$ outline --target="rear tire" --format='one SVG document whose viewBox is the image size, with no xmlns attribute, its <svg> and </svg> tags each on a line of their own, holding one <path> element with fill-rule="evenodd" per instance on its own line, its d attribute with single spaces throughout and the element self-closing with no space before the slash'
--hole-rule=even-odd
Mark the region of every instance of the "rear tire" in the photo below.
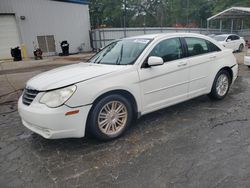
<svg viewBox="0 0 250 188">
<path fill-rule="evenodd" d="M 231 82 L 231 78 L 229 72 L 225 70 L 222 70 L 218 72 L 213 83 L 213 85 L 211 91 L 209 95 L 210 98 L 217 100 L 222 100 L 227 94 L 229 90 Z"/>
<path fill-rule="evenodd" d="M 127 129 L 130 125 L 132 121 L 133 115 L 133 111 L 131 103 L 124 97 L 120 95 L 115 94 L 111 95 L 110 95 L 103 98 L 94 105 L 92 110 L 91 111 L 90 116 L 88 121 L 91 134 L 96 138 L 99 140 L 104 141 L 112 140 L 117 138 L 121 136 Z"/>
</svg>

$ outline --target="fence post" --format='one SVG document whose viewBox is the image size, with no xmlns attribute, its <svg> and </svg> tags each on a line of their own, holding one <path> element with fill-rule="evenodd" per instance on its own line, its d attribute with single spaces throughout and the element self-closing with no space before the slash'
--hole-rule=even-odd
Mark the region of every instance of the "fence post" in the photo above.
<svg viewBox="0 0 250 188">
<path fill-rule="evenodd" d="M 126 27 L 124 27 L 124 37 L 125 39 L 127 35 L 126 34 Z"/>
<path fill-rule="evenodd" d="M 207 20 L 207 34 L 211 33 L 209 31 L 209 20 Z"/>
<path fill-rule="evenodd" d="M 99 33 L 99 46 L 100 44 L 99 49 L 102 48 L 101 33 L 101 31 L 102 30 L 98 29 Z"/>
<path fill-rule="evenodd" d="M 104 29 L 102 30 L 103 34 L 103 38 L 102 39 L 104 43 L 104 46 L 106 46 L 105 39 L 105 33 Z"/>
<path fill-rule="evenodd" d="M 96 30 L 92 31 L 94 32 L 94 45 L 95 43 L 94 49 L 97 50 L 97 39 Z"/>
</svg>

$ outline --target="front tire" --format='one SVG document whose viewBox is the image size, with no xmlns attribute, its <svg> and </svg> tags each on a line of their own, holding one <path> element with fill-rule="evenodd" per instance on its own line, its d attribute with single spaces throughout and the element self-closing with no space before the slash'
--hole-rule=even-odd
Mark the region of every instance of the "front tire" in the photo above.
<svg viewBox="0 0 250 188">
<path fill-rule="evenodd" d="M 227 94 L 229 90 L 231 82 L 231 78 L 229 72 L 225 70 L 222 70 L 218 72 L 213 83 L 212 89 L 209 95 L 210 97 L 211 98 L 217 100 L 222 100 Z"/>
<path fill-rule="evenodd" d="M 90 131 L 94 136 L 96 138 L 102 141 L 106 141 L 118 138 L 119 137 L 125 132 L 131 123 L 132 121 L 133 112 L 131 103 L 124 97 L 120 95 L 114 94 L 110 95 L 103 98 L 95 104 L 92 111 L 91 112 L 89 120 L 89 125 Z"/>
</svg>

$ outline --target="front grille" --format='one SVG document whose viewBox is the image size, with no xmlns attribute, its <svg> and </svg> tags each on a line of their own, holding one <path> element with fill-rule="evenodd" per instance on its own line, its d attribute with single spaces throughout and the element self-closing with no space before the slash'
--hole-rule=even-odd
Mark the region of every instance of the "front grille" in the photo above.
<svg viewBox="0 0 250 188">
<path fill-rule="evenodd" d="M 28 89 L 24 89 L 22 100 L 24 102 L 22 103 L 29 106 L 32 102 L 39 92 L 40 91 Z"/>
</svg>

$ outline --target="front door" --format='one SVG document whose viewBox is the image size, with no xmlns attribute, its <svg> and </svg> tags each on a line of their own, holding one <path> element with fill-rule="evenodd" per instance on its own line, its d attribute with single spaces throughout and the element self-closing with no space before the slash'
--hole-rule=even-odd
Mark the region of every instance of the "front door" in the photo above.
<svg viewBox="0 0 250 188">
<path fill-rule="evenodd" d="M 233 40 L 233 36 L 231 35 L 227 37 L 229 38 L 226 39 L 225 47 L 230 49 L 235 50 L 235 41 Z"/>
<path fill-rule="evenodd" d="M 150 67 L 145 66 L 139 70 L 140 83 L 141 87 L 142 98 L 143 108 L 142 114 L 143 114 L 165 107 L 179 102 L 187 99 L 188 94 L 189 72 L 188 65 L 186 59 L 182 59 L 184 55 L 182 46 L 179 38 L 174 38 L 170 39 L 166 39 L 159 42 L 153 49 L 150 53 L 148 57 L 155 56 L 163 58 L 164 64 L 162 65 Z M 146 66 L 147 64 L 146 60 L 145 62 Z"/>
</svg>

